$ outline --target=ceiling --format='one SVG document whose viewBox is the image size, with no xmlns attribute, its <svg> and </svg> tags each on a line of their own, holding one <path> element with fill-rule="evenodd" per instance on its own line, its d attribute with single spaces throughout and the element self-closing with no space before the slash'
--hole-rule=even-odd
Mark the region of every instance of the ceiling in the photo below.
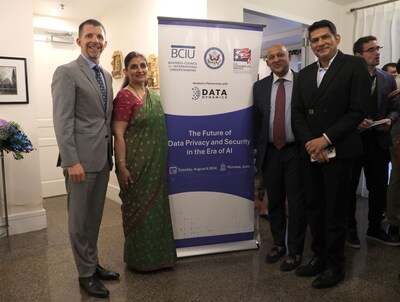
<svg viewBox="0 0 400 302">
<path fill-rule="evenodd" d="M 328 0 L 328 1 L 341 5 L 345 6 L 344 5 L 354 4 L 354 3 L 362 1 L 363 0 Z"/>
<path fill-rule="evenodd" d="M 82 20 L 84 19 L 96 17 L 109 10 L 127 1 L 128 0 L 33 0 L 33 10 L 34 14 L 46 16 L 60 17 L 70 19 Z M 327 0 L 340 5 L 347 5 L 359 2 L 362 0 Z M 61 4 L 63 4 L 63 9 L 61 9 Z"/>
<path fill-rule="evenodd" d="M 128 0 L 33 0 L 33 11 L 35 15 L 40 15 L 79 20 L 84 20 L 90 18 L 94 18 L 111 9 L 122 4 Z M 271 45 L 278 42 L 286 45 L 290 49 L 300 48 L 301 44 L 302 31 L 303 25 L 300 23 L 248 10 L 245 10 L 243 21 L 247 23 L 263 24 L 267 25 L 264 30 L 262 46 L 261 48 L 263 51 Z M 340 5 L 348 5 L 361 1 L 359 0 L 327 0 Z"/>
<path fill-rule="evenodd" d="M 119 5 L 128 0 L 33 0 L 33 13 L 36 15 L 49 16 L 56 17 L 79 20 L 83 20 L 91 18 L 95 18 L 108 10 L 112 9 L 114 7 Z"/>
</svg>

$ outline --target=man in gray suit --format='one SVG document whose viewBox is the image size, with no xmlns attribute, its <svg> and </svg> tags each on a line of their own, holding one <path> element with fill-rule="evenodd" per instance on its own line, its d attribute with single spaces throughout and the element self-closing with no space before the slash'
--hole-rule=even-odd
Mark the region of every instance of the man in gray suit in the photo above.
<svg viewBox="0 0 400 302">
<path fill-rule="evenodd" d="M 110 124 L 112 111 L 113 92 L 111 75 L 98 65 L 100 56 L 107 44 L 105 37 L 105 30 L 102 24 L 96 20 L 90 19 L 79 25 L 79 36 L 76 41 L 81 49 L 81 55 L 74 61 L 58 67 L 53 76 L 52 88 L 53 106 L 53 118 L 56 137 L 60 153 L 57 165 L 63 167 L 67 192 L 69 222 L 69 232 L 72 249 L 79 276 L 79 285 L 91 295 L 104 298 L 109 296 L 109 292 L 99 280 L 115 280 L 119 278 L 119 274 L 105 269 L 99 265 L 97 247 L 97 240 L 102 217 L 109 175 L 112 165 L 112 145 Z"/>
</svg>

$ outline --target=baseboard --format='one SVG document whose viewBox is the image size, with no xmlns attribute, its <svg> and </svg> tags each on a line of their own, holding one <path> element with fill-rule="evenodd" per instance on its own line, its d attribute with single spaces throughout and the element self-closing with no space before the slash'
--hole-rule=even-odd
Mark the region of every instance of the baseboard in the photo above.
<svg viewBox="0 0 400 302">
<path fill-rule="evenodd" d="M 9 224 L 9 235 L 13 235 L 23 233 L 40 230 L 47 228 L 46 213 L 45 209 L 41 209 L 30 212 L 11 214 L 10 213 L 8 218 Z M 0 217 L 1 225 L 5 225 L 5 217 Z"/>
</svg>

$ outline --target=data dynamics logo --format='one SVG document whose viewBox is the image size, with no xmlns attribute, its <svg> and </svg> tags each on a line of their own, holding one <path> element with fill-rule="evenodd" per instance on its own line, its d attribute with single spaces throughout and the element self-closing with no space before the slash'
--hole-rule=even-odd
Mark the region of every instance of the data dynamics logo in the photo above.
<svg viewBox="0 0 400 302">
<path fill-rule="evenodd" d="M 209 48 L 205 53 L 204 58 L 205 64 L 211 69 L 215 69 L 213 70 L 220 68 L 224 63 L 224 55 L 222 51 L 219 48 L 213 47 L 211 48 Z"/>
<path fill-rule="evenodd" d="M 198 100 L 200 98 L 201 94 L 201 92 L 199 88 L 197 87 L 193 87 L 192 90 L 192 100 Z"/>
</svg>

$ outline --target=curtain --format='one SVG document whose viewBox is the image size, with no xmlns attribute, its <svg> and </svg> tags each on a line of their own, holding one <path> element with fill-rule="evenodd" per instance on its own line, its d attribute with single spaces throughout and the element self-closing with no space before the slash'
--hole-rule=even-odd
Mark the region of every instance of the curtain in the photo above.
<svg viewBox="0 0 400 302">
<path fill-rule="evenodd" d="M 400 57 L 400 1 L 390 3 L 359 10 L 355 12 L 356 16 L 354 35 L 354 42 L 359 38 L 363 36 L 372 35 L 377 37 L 378 42 L 383 48 L 381 51 L 380 67 L 389 62 L 397 62 Z"/>
<path fill-rule="evenodd" d="M 356 16 L 354 35 L 354 42 L 359 38 L 364 36 L 371 35 L 375 36 L 380 46 L 382 46 L 380 61 L 380 67 L 391 62 L 397 63 L 400 58 L 400 1 L 394 2 L 364 9 L 359 10 L 355 12 Z M 357 193 L 363 197 L 368 197 L 368 192 L 366 185 L 364 174 L 362 172 L 358 188 Z M 391 167 L 389 163 L 389 176 Z"/>
</svg>

